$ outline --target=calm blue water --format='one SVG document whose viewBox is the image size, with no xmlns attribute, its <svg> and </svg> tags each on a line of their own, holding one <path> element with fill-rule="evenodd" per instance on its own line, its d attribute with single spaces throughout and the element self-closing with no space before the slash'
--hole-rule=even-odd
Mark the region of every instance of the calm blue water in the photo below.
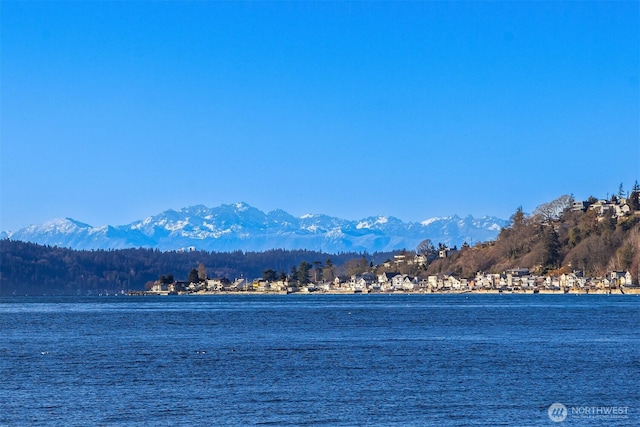
<svg viewBox="0 0 640 427">
<path fill-rule="evenodd" d="M 0 425 L 324 425 L 330 426 L 373 425 L 640 425 L 640 297 L 599 295 L 289 295 L 271 296 L 95 297 L 91 298 L 21 297 L 0 299 Z M 588 419 L 569 416 L 563 423 L 552 423 L 546 411 L 554 401 L 569 407 L 598 406 L 628 407 L 626 418 Z"/>
</svg>

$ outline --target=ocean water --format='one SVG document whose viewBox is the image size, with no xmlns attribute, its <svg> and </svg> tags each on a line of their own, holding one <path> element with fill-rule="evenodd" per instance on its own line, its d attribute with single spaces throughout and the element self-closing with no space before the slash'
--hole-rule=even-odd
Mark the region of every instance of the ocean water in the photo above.
<svg viewBox="0 0 640 427">
<path fill-rule="evenodd" d="M 244 296 L 95 297 L 89 298 L 45 297 L 14 297 L 0 299 L 0 426 L 24 426 L 263 425 L 284 426 L 323 425 L 327 426 L 538 425 L 640 425 L 640 296 L 584 295 L 264 295 Z M 550 418 L 548 409 L 554 403 L 564 404 L 564 421 Z"/>
</svg>

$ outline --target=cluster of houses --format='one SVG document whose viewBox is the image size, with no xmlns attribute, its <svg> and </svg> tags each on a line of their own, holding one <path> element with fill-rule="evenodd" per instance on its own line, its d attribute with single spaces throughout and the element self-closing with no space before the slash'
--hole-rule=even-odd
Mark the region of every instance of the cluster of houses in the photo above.
<svg viewBox="0 0 640 427">
<path fill-rule="evenodd" d="M 599 219 L 612 216 L 618 218 L 620 218 L 633 213 L 629 200 L 625 198 L 612 198 L 612 200 L 598 200 L 592 203 L 588 201 L 575 201 L 572 205 L 571 210 L 575 212 L 595 211 Z"/>
<path fill-rule="evenodd" d="M 312 283 L 302 286 L 288 280 L 270 281 L 259 279 L 253 280 L 239 279 L 232 281 L 225 279 L 209 279 L 199 283 L 177 282 L 166 284 L 156 282 L 148 293 L 155 294 L 194 294 L 242 292 L 269 293 L 383 293 L 403 292 L 408 293 L 451 293 L 474 292 L 564 293 L 575 292 L 584 293 L 633 292 L 632 276 L 629 272 L 613 271 L 604 277 L 596 278 L 584 277 L 580 272 L 576 272 L 554 276 L 539 276 L 531 274 L 528 269 L 514 269 L 498 274 L 477 273 L 474 279 L 461 279 L 449 274 L 433 275 L 424 278 L 412 277 L 406 274 L 385 272 L 380 274 L 366 273 L 345 278 L 337 278 L 331 282 Z"/>
</svg>

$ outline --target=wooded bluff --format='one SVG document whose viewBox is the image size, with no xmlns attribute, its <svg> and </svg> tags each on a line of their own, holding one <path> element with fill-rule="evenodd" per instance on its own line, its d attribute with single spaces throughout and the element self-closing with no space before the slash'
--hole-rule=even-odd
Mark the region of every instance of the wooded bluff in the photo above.
<svg viewBox="0 0 640 427">
<path fill-rule="evenodd" d="M 77 251 L 69 249 L 3 239 L 0 243 L 0 295 L 66 294 L 116 292 L 124 290 L 142 290 L 147 282 L 156 280 L 163 275 L 172 275 L 181 280 L 186 280 L 190 271 L 200 264 L 205 264 L 209 277 L 248 278 L 260 277 L 266 268 L 286 272 L 303 261 L 309 262 L 330 260 L 337 267 L 354 258 L 360 258 L 364 254 L 352 253 L 329 254 L 303 250 L 273 250 L 262 252 L 209 252 L 201 251 L 183 252 L 177 251 L 163 252 L 151 249 L 137 249 Z M 381 257 L 389 255 L 375 254 L 366 257 Z"/>
</svg>

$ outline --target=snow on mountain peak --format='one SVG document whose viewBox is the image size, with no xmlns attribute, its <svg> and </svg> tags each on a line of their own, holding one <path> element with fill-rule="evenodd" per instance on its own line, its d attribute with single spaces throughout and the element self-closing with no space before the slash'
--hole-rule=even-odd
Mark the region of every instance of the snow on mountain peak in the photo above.
<svg viewBox="0 0 640 427">
<path fill-rule="evenodd" d="M 370 218 L 359 221 L 357 225 L 356 224 L 356 229 L 370 229 L 376 226 L 383 226 L 389 223 L 389 217 L 383 216 L 377 216 L 379 217 Z"/>
<path fill-rule="evenodd" d="M 370 228 L 371 225 L 370 224 L 368 221 L 361 221 L 356 225 L 356 229 L 366 229 Z"/>
<path fill-rule="evenodd" d="M 56 232 L 56 233 L 63 232 L 69 232 L 73 231 L 77 229 L 89 229 L 93 228 L 89 225 L 75 220 L 71 218 L 58 218 L 46 222 L 40 225 L 31 225 L 25 228 L 34 231 L 38 230 L 38 231 L 47 233 Z"/>
<path fill-rule="evenodd" d="M 420 222 L 423 226 L 427 226 L 431 224 L 441 220 L 446 219 L 446 217 L 433 217 Z"/>
<path fill-rule="evenodd" d="M 94 227 L 68 218 L 55 220 L 36 226 L 27 227 L 9 235 L 12 239 L 79 249 L 116 249 L 130 247 L 148 247 L 163 250 L 176 250 L 180 248 L 193 246 L 203 250 L 218 251 L 242 250 L 259 251 L 277 248 L 317 250 L 335 253 L 350 250 L 374 252 L 416 248 L 419 242 L 427 238 L 450 245 L 459 245 L 466 241 L 484 241 L 494 239 L 505 221 L 490 217 L 480 219 L 453 217 L 436 217 L 417 223 L 406 223 L 396 218 L 380 215 L 354 221 L 318 214 L 306 214 L 298 218 L 278 209 L 267 214 L 243 202 L 212 208 L 198 205 L 176 211 L 169 210 L 123 226 Z"/>
<path fill-rule="evenodd" d="M 389 218 L 385 216 L 379 216 L 376 222 L 378 224 L 385 224 L 389 222 Z"/>
</svg>

